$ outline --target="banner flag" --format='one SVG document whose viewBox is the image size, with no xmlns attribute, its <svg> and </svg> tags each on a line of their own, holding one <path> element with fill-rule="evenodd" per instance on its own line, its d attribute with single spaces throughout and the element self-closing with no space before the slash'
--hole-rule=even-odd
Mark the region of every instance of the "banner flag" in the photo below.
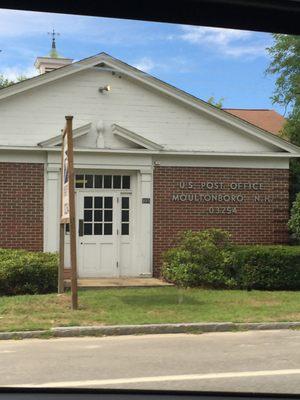
<svg viewBox="0 0 300 400">
<path fill-rule="evenodd" d="M 63 179 L 62 186 L 62 213 L 61 217 L 62 221 L 66 222 L 70 218 L 69 199 L 69 172 L 68 151 L 68 142 L 67 133 L 65 133 L 63 137 L 63 144 L 62 142 L 63 150 L 62 175 L 62 181 Z"/>
</svg>

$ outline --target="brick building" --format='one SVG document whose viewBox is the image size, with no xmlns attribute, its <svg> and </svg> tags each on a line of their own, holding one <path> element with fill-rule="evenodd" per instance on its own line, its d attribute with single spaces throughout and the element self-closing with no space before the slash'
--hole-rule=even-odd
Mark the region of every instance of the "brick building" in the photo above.
<svg viewBox="0 0 300 400">
<path fill-rule="evenodd" d="M 236 243 L 286 243 L 288 239 L 287 223 L 288 211 L 289 159 L 300 156 L 299 149 L 276 135 L 284 120 L 269 110 L 222 110 L 146 74 L 104 53 L 74 63 L 52 51 L 49 56 L 37 58 L 36 65 L 41 75 L 0 90 L 0 247 L 58 252 L 60 203 L 60 164 L 61 130 L 64 126 L 66 115 L 74 115 L 76 218 L 78 226 L 78 271 L 79 277 L 159 276 L 162 252 L 173 245 L 176 235 L 183 230 L 219 227 L 228 230 Z M 65 231 L 66 248 L 69 245 L 69 232 Z M 70 266 L 67 248 L 65 266 Z"/>
</svg>

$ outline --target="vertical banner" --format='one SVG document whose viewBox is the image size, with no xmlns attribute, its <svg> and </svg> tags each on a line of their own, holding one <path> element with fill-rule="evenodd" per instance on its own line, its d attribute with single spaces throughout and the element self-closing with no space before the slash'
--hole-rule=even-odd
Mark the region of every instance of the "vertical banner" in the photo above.
<svg viewBox="0 0 300 400">
<path fill-rule="evenodd" d="M 70 241 L 71 280 L 71 287 L 72 309 L 76 310 L 78 306 L 77 279 L 77 266 L 76 237 L 75 199 L 74 188 L 74 178 L 73 155 L 73 139 L 72 124 L 73 116 L 66 116 L 66 126 L 63 132 L 62 148 L 61 189 L 61 228 L 64 228 L 64 224 L 69 223 Z M 62 269 L 64 264 L 64 230 L 60 229 L 60 277 L 63 273 Z"/>
<path fill-rule="evenodd" d="M 70 215 L 69 204 L 69 173 L 68 150 L 68 134 L 66 130 L 63 135 L 62 150 L 62 198 L 61 221 L 64 222 L 69 222 Z"/>
</svg>

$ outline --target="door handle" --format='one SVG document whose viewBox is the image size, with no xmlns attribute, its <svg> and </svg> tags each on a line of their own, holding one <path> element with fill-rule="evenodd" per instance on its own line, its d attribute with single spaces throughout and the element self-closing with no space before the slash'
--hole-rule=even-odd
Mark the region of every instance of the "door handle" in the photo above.
<svg viewBox="0 0 300 400">
<path fill-rule="evenodd" d="M 83 219 L 79 219 L 79 235 L 80 237 L 83 236 Z"/>
</svg>

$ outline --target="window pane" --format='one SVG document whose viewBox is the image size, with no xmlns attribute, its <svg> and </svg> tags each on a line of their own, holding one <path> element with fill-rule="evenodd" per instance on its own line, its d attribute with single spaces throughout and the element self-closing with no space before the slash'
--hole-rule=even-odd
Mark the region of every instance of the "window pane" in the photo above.
<svg viewBox="0 0 300 400">
<path fill-rule="evenodd" d="M 75 180 L 75 187 L 78 188 L 83 188 L 84 186 L 84 175 L 76 175 Z"/>
<path fill-rule="evenodd" d="M 129 210 L 122 210 L 122 222 L 128 222 L 129 220 Z"/>
<path fill-rule="evenodd" d="M 129 197 L 122 197 L 122 209 L 129 209 Z"/>
<path fill-rule="evenodd" d="M 113 188 L 118 189 L 122 188 L 121 187 L 121 176 L 113 176 Z"/>
<path fill-rule="evenodd" d="M 104 200 L 104 208 L 112 208 L 112 199 L 114 198 L 110 197 L 105 197 Z"/>
<path fill-rule="evenodd" d="M 112 221 L 113 217 L 112 212 L 112 210 L 105 210 L 104 213 L 104 221 L 108 221 L 108 222 Z"/>
<path fill-rule="evenodd" d="M 92 210 L 84 210 L 84 219 L 85 223 L 87 221 L 92 221 Z"/>
<path fill-rule="evenodd" d="M 65 226 L 65 232 L 68 233 L 70 232 L 70 226 L 68 222 Z"/>
<path fill-rule="evenodd" d="M 104 226 L 104 235 L 112 235 L 112 223 L 105 223 Z"/>
<path fill-rule="evenodd" d="M 92 208 L 92 197 L 84 197 L 84 208 Z"/>
<path fill-rule="evenodd" d="M 84 226 L 84 235 L 92 235 L 92 225 L 93 227 L 92 223 L 85 223 Z"/>
<path fill-rule="evenodd" d="M 94 198 L 94 208 L 102 208 L 103 206 L 103 197 L 99 197 L 97 196 L 95 197 Z"/>
<path fill-rule="evenodd" d="M 122 188 L 125 189 L 130 189 L 130 176 L 123 176 L 122 179 Z"/>
<path fill-rule="evenodd" d="M 127 223 L 122 223 L 121 226 L 121 234 L 124 235 L 129 235 L 129 224 Z"/>
<path fill-rule="evenodd" d="M 93 188 L 93 182 L 94 178 L 93 180 L 94 176 L 92 175 L 85 175 L 85 188 Z"/>
<path fill-rule="evenodd" d="M 102 188 L 102 175 L 95 175 L 95 183 L 94 187 L 97 188 Z"/>
<path fill-rule="evenodd" d="M 104 188 L 111 188 L 112 186 L 112 176 L 110 175 L 105 175 L 104 178 Z"/>
<path fill-rule="evenodd" d="M 102 210 L 95 210 L 94 213 L 94 221 L 97 222 L 101 222 L 102 220 Z"/>
<path fill-rule="evenodd" d="M 102 235 L 102 224 L 98 223 L 95 223 L 94 226 L 94 235 Z"/>
</svg>

